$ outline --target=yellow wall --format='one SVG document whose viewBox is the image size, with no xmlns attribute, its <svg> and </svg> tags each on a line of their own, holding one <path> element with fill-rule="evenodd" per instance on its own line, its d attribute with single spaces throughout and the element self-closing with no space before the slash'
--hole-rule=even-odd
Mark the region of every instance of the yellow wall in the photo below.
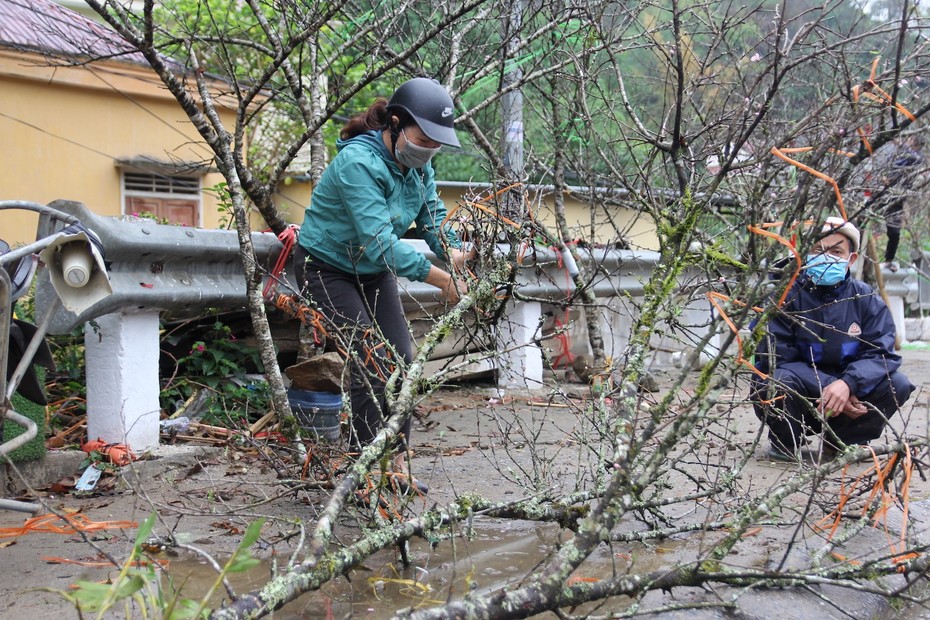
<svg viewBox="0 0 930 620">
<path fill-rule="evenodd" d="M 59 198 L 80 201 L 100 215 L 121 215 L 120 171 L 115 160 L 147 157 L 160 161 L 201 161 L 211 159 L 210 153 L 183 112 L 150 70 L 123 63 L 95 63 L 89 67 L 46 67 L 43 57 L 0 50 L 0 137 L 3 143 L 0 149 L 0 200 L 26 200 L 44 204 Z M 35 239 L 36 217 L 23 211 L 0 211 L 0 237 L 11 243 L 27 243 Z M 215 199 L 205 191 L 202 196 L 202 226 L 217 227 L 218 221 Z M 217 172 L 204 175 L 202 187 L 209 187 L 223 180 Z M 234 115 L 227 110 L 222 113 L 229 127 L 233 127 Z"/>
<path fill-rule="evenodd" d="M 122 63 L 95 63 L 88 67 L 47 67 L 44 57 L 0 49 L 0 200 L 24 200 L 45 204 L 60 198 L 81 202 L 100 215 L 122 215 L 119 160 L 147 157 L 157 161 L 203 162 L 211 159 L 210 152 L 172 96 L 167 91 L 149 68 Z M 625 238 L 638 248 L 658 249 L 653 224 L 634 210 L 617 207 L 610 212 L 612 220 L 625 231 Z M 310 197 L 310 184 L 294 180 L 279 187 L 274 201 L 286 219 L 300 225 Z M 0 238 L 14 244 L 34 241 L 37 217 L 24 211 L 0 211 Z M 566 212 L 573 235 L 590 239 L 591 219 L 589 206 L 570 195 L 566 197 Z M 219 227 L 216 199 L 206 190 L 202 194 L 201 225 L 207 228 Z M 618 235 L 602 213 L 595 223 L 594 241 L 613 242 Z M 449 210 L 463 201 L 465 187 L 440 185 L 440 195 Z M 551 195 L 538 206 L 542 220 L 553 225 Z M 215 172 L 204 175 L 201 186 L 206 189 L 222 182 L 222 176 Z M 234 127 L 234 113 L 229 108 L 220 110 L 227 127 Z M 252 219 L 255 231 L 265 228 L 261 218 L 254 213 Z"/>
<path fill-rule="evenodd" d="M 309 203 L 312 191 L 312 187 L 309 182 L 299 181 L 292 178 L 285 178 L 285 182 L 278 186 L 274 199 L 274 203 L 285 220 L 299 225 L 303 223 L 304 211 Z"/>
<path fill-rule="evenodd" d="M 660 250 L 653 220 L 643 213 L 631 208 L 614 205 L 606 206 L 599 204 L 593 210 L 590 203 L 569 192 L 563 198 L 567 226 L 572 239 L 581 239 L 592 243 L 611 244 L 621 240 L 635 250 Z M 539 189 L 531 187 L 528 191 L 528 198 L 534 210 L 534 216 L 545 224 L 550 231 L 557 234 L 553 193 L 550 188 Z M 452 192 L 450 188 L 442 188 L 442 198 L 447 205 L 463 202 L 464 197 L 460 191 Z"/>
</svg>

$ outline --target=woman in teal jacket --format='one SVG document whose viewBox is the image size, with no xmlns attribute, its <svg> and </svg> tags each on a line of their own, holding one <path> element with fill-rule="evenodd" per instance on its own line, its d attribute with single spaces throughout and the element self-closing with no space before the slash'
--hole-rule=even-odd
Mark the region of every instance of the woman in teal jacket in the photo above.
<svg viewBox="0 0 930 620">
<path fill-rule="evenodd" d="M 361 364 L 351 364 L 352 443 L 360 447 L 370 442 L 390 413 L 385 408 L 385 380 L 390 374 L 395 356 L 407 364 L 413 357 L 410 334 L 398 293 L 396 275 L 434 285 L 449 304 L 457 303 L 466 285 L 441 268 L 433 265 L 423 254 L 399 239 L 409 232 L 425 240 L 432 251 L 462 269 L 466 256 L 454 231 L 440 229 L 447 212 L 436 192 L 431 159 L 443 145 L 460 146 L 453 128 L 453 101 L 438 81 L 417 77 L 402 84 L 388 101 L 377 99 L 366 112 L 350 120 L 336 145 L 339 151 L 316 186 L 299 235 L 295 269 L 297 280 L 304 283 L 304 293 L 327 318 L 342 328 L 345 337 L 351 341 Z M 394 468 L 405 473 L 406 444 L 411 430 L 409 420 L 402 430 L 401 449 Z"/>
</svg>

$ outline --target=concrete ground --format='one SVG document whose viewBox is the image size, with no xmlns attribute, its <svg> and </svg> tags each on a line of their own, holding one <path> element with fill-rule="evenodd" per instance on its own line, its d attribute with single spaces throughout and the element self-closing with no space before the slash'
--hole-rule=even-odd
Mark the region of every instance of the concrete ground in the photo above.
<svg viewBox="0 0 930 620">
<path fill-rule="evenodd" d="M 137 462 L 92 494 L 82 497 L 52 483 L 81 475 L 82 452 L 49 453 L 43 462 L 22 468 L 21 475 L 36 494 L 20 493 L 26 485 L 16 472 L 7 472 L 8 496 L 25 496 L 58 513 L 79 512 L 94 522 L 143 520 L 154 511 L 161 515 L 153 534 L 172 532 L 179 541 L 220 556 L 235 548 L 247 524 L 259 515 L 270 517 L 257 548 L 258 556 L 287 558 L 299 533 L 295 517 L 312 527 L 321 494 L 294 493 L 281 484 L 282 474 L 254 449 L 164 445 L 148 460 Z M 577 384 L 563 391 L 501 391 L 482 385 L 442 389 L 420 404 L 413 437 L 415 474 L 431 487 L 428 496 L 410 508 L 413 512 L 444 503 L 471 491 L 499 501 L 562 493 L 590 484 L 603 468 L 587 438 L 598 435 L 598 421 L 591 413 L 588 387 Z M 413 569 L 401 569 L 390 551 L 378 555 L 349 583 L 336 583 L 289 606 L 274 617 L 387 617 L 398 608 L 445 598 L 450 588 L 494 589 L 519 580 L 569 535 L 555 527 L 477 518 L 473 535 L 460 544 L 412 545 Z M 784 464 L 764 459 L 766 441 L 757 442 L 760 427 L 746 403 L 744 383 L 725 388 L 711 409 L 710 421 L 692 434 L 693 443 L 679 447 L 664 479 L 664 496 L 684 496 L 719 480 L 752 449 L 738 480 L 715 498 L 680 501 L 664 509 L 671 526 L 726 517 L 745 499 L 765 496 L 810 468 L 808 463 Z M 132 529 L 101 529 L 84 535 L 33 532 L 0 538 L 0 618 L 22 618 L 34 614 L 78 617 L 62 596 L 35 588 L 65 591 L 79 579 L 101 581 L 118 573 L 117 569 L 89 565 L 109 555 L 124 559 L 135 535 Z M 883 618 L 900 613 L 905 617 L 922 617 L 919 609 L 897 612 L 885 600 L 870 592 L 823 587 L 810 589 L 742 591 L 728 588 L 686 589 L 649 594 L 641 603 L 643 610 L 671 604 L 718 604 L 735 600 L 738 612 L 714 608 L 665 614 L 698 617 L 770 618 L 775 608 L 780 618 Z M 836 506 L 838 489 L 867 467 L 857 464 L 845 476 L 822 481 L 814 495 L 794 495 L 767 525 L 751 532 L 726 560 L 728 566 L 762 568 L 802 564 L 824 544 L 823 534 L 810 528 Z M 594 556 L 576 576 L 588 580 L 616 571 L 658 570 L 704 558 L 708 547 L 726 532 L 715 530 L 648 543 L 616 542 Z M 905 371 L 919 388 L 890 428 L 913 438 L 927 438 L 930 395 L 930 348 L 903 349 Z M 909 534 L 925 541 L 930 523 L 930 483 L 917 473 L 910 482 Z M 884 549 L 900 529 L 900 512 L 892 508 L 888 527 L 871 530 L 841 551 L 847 558 L 866 557 Z M 194 565 L 191 579 L 210 570 L 188 553 L 155 556 L 171 563 L 170 573 Z M 655 370 L 661 389 L 649 398 L 659 399 L 673 388 L 676 369 Z M 625 519 L 620 532 L 642 531 L 651 516 L 645 513 Z M 0 529 L 21 527 L 26 515 L 0 510 Z M 430 586 L 432 594 L 412 604 L 408 581 Z M 265 564 L 251 586 L 264 581 L 270 569 Z M 685 406 L 686 387 L 675 391 L 679 406 Z M 803 518 L 804 528 L 781 525 Z M 630 602 L 614 601 L 619 610 Z"/>
</svg>

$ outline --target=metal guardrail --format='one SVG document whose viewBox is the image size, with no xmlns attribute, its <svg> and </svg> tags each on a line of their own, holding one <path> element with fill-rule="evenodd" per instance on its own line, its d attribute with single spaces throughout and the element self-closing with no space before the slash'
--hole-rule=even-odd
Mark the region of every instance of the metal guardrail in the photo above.
<svg viewBox="0 0 930 620">
<path fill-rule="evenodd" d="M 920 284 L 922 279 L 918 277 L 918 271 L 915 269 L 902 267 L 894 271 L 890 270 L 887 266 L 882 266 L 882 274 L 885 293 L 890 297 L 901 297 L 908 306 L 920 305 L 921 286 L 928 290 L 926 294 L 930 295 L 930 287 Z"/>
<path fill-rule="evenodd" d="M 170 311 L 179 316 L 198 314 L 205 308 L 234 309 L 245 307 L 246 289 L 240 260 L 238 237 L 235 231 L 198 229 L 158 224 L 150 220 L 131 217 L 118 218 L 99 216 L 77 202 L 59 201 L 50 205 L 71 215 L 97 234 L 104 248 L 112 294 L 77 314 L 64 308 L 57 312 L 48 328 L 51 334 L 68 333 L 78 326 L 99 316 L 120 311 Z M 622 291 L 636 295 L 642 292 L 642 278 L 656 264 L 658 253 L 598 248 L 582 262 L 597 261 L 600 266 L 599 272 L 620 274 L 612 277 L 603 276 L 595 279 L 592 286 L 596 296 L 607 297 Z M 543 300 L 561 301 L 576 288 L 567 276 L 556 251 L 542 247 L 521 263 L 517 284 L 521 294 Z M 252 233 L 252 240 L 258 262 L 267 272 L 283 247 L 272 233 Z M 435 300 L 437 290 L 429 285 L 400 278 L 400 288 L 407 302 L 428 303 Z M 36 300 L 41 305 L 56 296 L 47 271 L 43 270 L 37 279 Z M 422 240 L 406 240 L 434 262 L 440 262 Z M 52 221 L 49 232 L 62 228 L 66 223 Z M 496 251 L 505 256 L 510 247 L 499 244 Z"/>
<path fill-rule="evenodd" d="M 105 250 L 112 294 L 78 313 L 59 308 L 49 324 L 49 334 L 67 333 L 89 320 L 114 312 L 170 311 L 177 316 L 195 315 L 207 308 L 244 309 L 246 290 L 241 264 L 238 236 L 235 231 L 198 229 L 158 224 L 151 220 L 131 217 L 116 218 L 99 216 L 77 202 L 58 201 L 48 206 L 71 217 L 63 219 L 45 215 L 48 235 L 76 219 L 98 235 Z M 658 253 L 601 248 L 589 250 L 580 260 L 596 276 L 590 284 L 596 297 L 609 298 L 621 292 L 634 296 L 642 293 L 642 283 L 658 262 Z M 517 274 L 516 288 L 522 296 L 544 302 L 557 303 L 565 300 L 575 289 L 561 255 L 552 248 L 539 247 L 521 261 Z M 883 269 L 887 295 L 930 309 L 930 280 L 918 277 L 917 270 L 905 268 L 893 272 Z M 399 284 L 406 308 L 437 302 L 437 290 L 430 285 L 401 278 Z M 259 266 L 267 271 L 282 249 L 280 241 L 272 233 L 252 233 L 252 240 Z M 43 270 L 37 279 L 36 302 L 41 308 L 56 296 L 47 272 Z M 435 263 L 440 263 L 422 240 L 405 240 Z M 506 256 L 511 247 L 499 243 L 495 252 Z"/>
<path fill-rule="evenodd" d="M 596 262 L 598 267 L 597 274 L 591 283 L 591 289 L 597 297 L 610 297 L 622 292 L 635 296 L 641 294 L 643 289 L 643 278 L 649 274 L 658 261 L 659 252 L 620 250 L 609 248 L 600 248 L 582 256 L 581 263 L 590 268 Z M 548 247 L 539 247 L 533 254 L 523 259 L 518 267 L 516 285 L 520 295 L 547 302 L 561 302 L 577 288 L 567 273 L 559 253 Z M 414 302 L 424 303 L 437 300 L 437 289 L 425 283 L 399 278 L 399 287 L 407 303 Z M 405 242 L 413 246 L 435 264 L 442 264 L 423 240 L 406 239 Z M 495 252 L 501 256 L 506 256 L 511 248 L 505 244 L 497 244 Z"/>
<path fill-rule="evenodd" d="M 207 308 L 232 309 L 245 307 L 246 287 L 241 264 L 238 236 L 235 231 L 198 229 L 160 224 L 148 219 L 129 217 L 106 217 L 95 214 L 80 203 L 69 201 L 55 201 L 51 206 L 74 217 L 97 234 L 105 251 L 112 294 L 77 313 L 63 308 L 54 315 L 48 333 L 57 334 L 68 333 L 78 326 L 99 316 L 122 311 L 171 311 L 179 316 L 194 315 Z M 257 260 L 262 267 L 268 269 L 281 251 L 282 244 L 273 233 L 252 233 L 252 240 Z M 51 283 L 48 270 L 41 270 L 37 278 L 36 301 L 41 306 L 57 295 Z M 60 230 L 66 223 L 52 217 L 45 224 L 49 233 Z"/>
</svg>

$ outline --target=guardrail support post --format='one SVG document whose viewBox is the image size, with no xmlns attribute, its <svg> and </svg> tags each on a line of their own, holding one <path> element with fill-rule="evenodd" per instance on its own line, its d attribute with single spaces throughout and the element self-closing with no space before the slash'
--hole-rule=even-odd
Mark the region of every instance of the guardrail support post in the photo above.
<svg viewBox="0 0 930 620">
<path fill-rule="evenodd" d="M 156 310 L 142 313 L 127 314 L 121 312 L 104 315 L 85 325 L 85 357 L 86 363 L 88 440 L 101 439 L 108 442 L 124 443 L 138 453 L 158 446 L 160 409 L 159 400 L 159 315 Z"/>
<path fill-rule="evenodd" d="M 899 340 L 899 344 L 904 344 L 907 342 L 905 325 L 905 298 L 895 295 L 888 295 L 888 307 L 892 317 Z"/>
<path fill-rule="evenodd" d="M 540 336 L 541 302 L 513 302 L 512 311 L 503 316 L 498 329 L 499 350 L 503 352 L 499 359 L 498 384 L 502 387 L 521 387 L 538 388 L 543 387 L 543 372 L 542 351 L 535 342 Z"/>
<path fill-rule="evenodd" d="M 599 303 L 603 304 L 604 308 L 586 308 L 584 312 L 597 312 L 599 316 L 599 323 L 603 339 L 604 352 L 606 356 L 611 358 L 616 362 L 623 354 L 628 346 L 634 313 L 627 300 L 616 297 L 612 298 L 597 299 Z M 590 345 L 586 348 L 590 351 Z"/>
<path fill-rule="evenodd" d="M 893 319 L 898 337 L 898 345 L 907 343 L 905 323 L 906 314 L 905 309 L 906 304 L 916 305 L 921 308 L 926 307 L 921 301 L 919 274 L 917 270 L 910 268 L 902 268 L 892 271 L 886 265 L 882 269 L 884 289 L 888 302 L 888 307 Z"/>
</svg>

